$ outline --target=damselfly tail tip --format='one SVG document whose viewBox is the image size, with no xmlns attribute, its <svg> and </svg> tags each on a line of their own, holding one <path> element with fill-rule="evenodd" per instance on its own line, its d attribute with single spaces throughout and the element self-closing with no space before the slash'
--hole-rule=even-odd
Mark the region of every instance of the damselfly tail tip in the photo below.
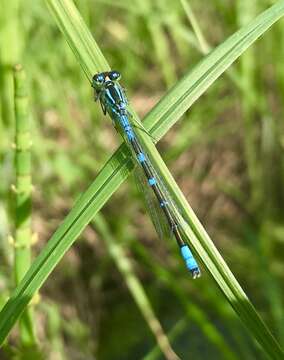
<svg viewBox="0 0 284 360">
<path fill-rule="evenodd" d="M 186 266 L 191 273 L 193 278 L 194 279 L 199 278 L 201 275 L 201 273 L 197 263 L 188 245 L 186 244 L 185 244 L 181 246 L 181 253 L 186 265 Z"/>
<path fill-rule="evenodd" d="M 197 279 L 197 278 L 201 277 L 201 272 L 199 268 L 197 268 L 190 270 L 193 278 L 193 279 Z"/>
</svg>

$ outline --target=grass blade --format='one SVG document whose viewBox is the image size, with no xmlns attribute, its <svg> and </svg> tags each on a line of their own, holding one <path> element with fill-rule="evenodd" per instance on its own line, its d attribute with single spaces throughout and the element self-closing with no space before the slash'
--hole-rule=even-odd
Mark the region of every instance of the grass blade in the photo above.
<svg viewBox="0 0 284 360">
<path fill-rule="evenodd" d="M 176 338 L 181 334 L 183 333 L 186 328 L 186 322 L 184 319 L 180 319 L 170 331 L 168 334 L 168 336 L 172 342 L 175 338 Z M 144 358 L 143 356 L 143 360 L 156 360 L 160 358 L 160 350 L 157 346 L 151 350 Z"/>
<path fill-rule="evenodd" d="M 88 190 L 84 193 L 33 264 L 28 273 L 3 309 L 0 315 L 0 341 L 2 342 L 28 302 L 84 228 L 101 208 L 112 194 L 126 178 L 132 169 L 132 164 L 124 145 L 112 156 Z M 179 118 L 233 62 L 239 56 L 276 21 L 284 14 L 284 1 L 278 1 L 277 3 L 231 37 L 212 52 L 191 72 L 184 77 L 159 103 L 147 116 L 145 123 L 146 127 L 158 140 Z M 281 359 L 284 355 L 279 346 L 256 312 L 211 241 L 208 235 L 189 206 L 166 168 L 147 138 L 145 138 L 145 145 L 155 160 L 185 216 L 192 228 L 188 228 L 188 233 L 194 247 L 200 255 L 204 264 L 212 275 L 230 303 L 268 355 L 274 359 Z M 95 54 L 90 53 L 91 46 L 86 46 L 79 54 L 80 63 L 87 75 L 103 69 L 98 67 L 104 62 L 98 59 L 96 64 L 90 57 Z M 72 17 L 65 17 L 66 11 L 55 14 L 72 49 L 76 46 L 67 30 L 66 23 L 73 21 Z M 69 0 L 59 1 L 49 0 L 48 3 L 53 12 L 56 3 L 66 7 L 73 6 Z M 91 38 L 87 36 L 83 39 L 87 43 Z M 98 57 L 103 56 L 98 53 Z"/>
<path fill-rule="evenodd" d="M 210 50 L 210 48 L 204 36 L 193 11 L 190 4 L 188 0 L 180 0 L 181 4 L 188 19 L 191 25 L 199 45 L 200 49 L 200 50 L 203 54 L 207 54 Z"/>
<path fill-rule="evenodd" d="M 110 70 L 110 68 L 100 49 L 93 38 L 83 19 L 72 1 L 68 0 L 46 0 L 47 6 L 54 17 L 60 29 L 64 35 L 69 45 L 82 68 L 88 79 L 91 81 L 93 74 L 99 71 L 105 71 Z"/>
</svg>

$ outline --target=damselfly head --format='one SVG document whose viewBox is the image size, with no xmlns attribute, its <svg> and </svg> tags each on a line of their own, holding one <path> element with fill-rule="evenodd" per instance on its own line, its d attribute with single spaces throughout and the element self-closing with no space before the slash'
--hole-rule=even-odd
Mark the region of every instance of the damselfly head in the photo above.
<svg viewBox="0 0 284 360">
<path fill-rule="evenodd" d="M 121 77 L 121 76 L 120 72 L 116 71 L 112 71 L 108 73 L 108 75 L 110 79 L 110 80 L 115 81 L 119 80 Z"/>
<path fill-rule="evenodd" d="M 99 74 L 95 74 L 92 79 L 92 87 L 96 88 L 101 86 L 105 81 L 105 73 L 97 73 Z"/>
<path fill-rule="evenodd" d="M 94 75 L 92 81 L 92 87 L 96 88 L 94 89 L 100 88 L 103 84 L 108 82 L 111 81 L 116 81 L 120 79 L 121 77 L 121 76 L 120 72 L 113 70 L 115 71 L 105 72 L 99 73 Z"/>
</svg>

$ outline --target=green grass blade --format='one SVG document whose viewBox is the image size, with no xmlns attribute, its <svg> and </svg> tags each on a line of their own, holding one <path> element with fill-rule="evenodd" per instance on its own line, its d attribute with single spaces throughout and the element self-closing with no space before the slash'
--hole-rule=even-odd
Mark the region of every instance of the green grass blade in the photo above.
<svg viewBox="0 0 284 360">
<path fill-rule="evenodd" d="M 260 170 L 260 165 L 258 160 L 257 135 L 256 117 L 254 115 L 254 106 L 248 98 L 246 94 L 250 93 L 256 94 L 259 103 L 263 101 L 256 85 L 256 78 L 255 78 L 257 66 L 257 57 L 254 49 L 249 49 L 240 60 L 240 64 L 239 79 L 242 84 L 242 108 L 241 108 L 243 120 L 243 125 L 245 130 L 245 134 L 243 142 L 245 159 L 252 195 L 251 204 L 247 204 L 252 208 L 256 208 L 256 204 L 260 204 L 261 192 L 261 182 L 262 182 Z M 238 2 L 237 9 L 238 21 L 241 26 L 253 18 L 256 12 L 257 5 L 255 1 L 248 2 L 243 0 Z"/>
<path fill-rule="evenodd" d="M 227 344 L 216 324 L 214 324 L 203 309 L 192 301 L 184 290 L 176 280 L 176 275 L 162 265 L 156 262 L 154 256 L 147 251 L 141 243 L 137 242 L 135 245 L 135 250 L 144 261 L 146 265 L 153 273 L 155 277 L 169 289 L 170 289 L 175 297 L 178 301 L 183 310 L 184 316 L 188 319 L 189 323 L 195 323 L 207 339 L 208 343 L 212 343 L 220 352 L 220 354 L 224 360 L 237 360 L 238 356 L 234 352 L 231 346 Z M 194 284 L 195 286 L 194 290 L 198 290 L 198 284 Z M 218 306 L 222 306 L 220 300 Z M 213 297 L 211 298 L 213 302 L 214 303 Z"/>
<path fill-rule="evenodd" d="M 93 38 L 83 19 L 72 1 L 68 0 L 46 0 L 47 6 L 54 17 L 60 29 L 65 36 L 68 43 L 87 77 L 91 81 L 93 74 L 99 71 L 108 71 L 110 68 L 100 49 Z"/>
<path fill-rule="evenodd" d="M 28 302 L 84 228 L 101 208 L 112 194 L 127 177 L 132 168 L 126 148 L 122 146 L 117 153 L 112 156 L 88 190 L 84 193 L 33 264 L 29 271 L 0 314 L 0 338 L 2 342 Z M 230 65 L 235 59 L 276 21 L 284 14 L 284 1 L 279 1 L 249 24 L 231 37 L 209 55 L 190 73 L 185 76 L 160 102 L 149 114 L 146 119 L 146 126 L 156 138 L 160 138 L 192 104 Z M 271 358 L 281 359 L 283 354 L 277 343 L 260 319 L 212 243 L 207 234 L 191 209 L 160 159 L 146 139 L 145 144 L 157 162 L 158 167 L 165 176 L 172 192 L 192 227 L 188 229 L 189 236 L 204 262 L 209 261 L 207 268 L 223 291 L 225 295 L 253 335 Z M 88 68 L 85 59 L 91 56 L 89 52 L 84 50 L 80 55 L 80 62 L 86 73 Z M 102 69 L 95 69 L 96 64 L 89 59 L 90 74 Z M 70 4 L 70 1 L 48 1 L 48 3 L 61 3 Z M 65 17 L 65 22 L 72 22 L 72 17 Z M 69 36 L 65 31 L 68 42 L 72 46 Z M 60 28 L 67 29 L 66 24 Z M 88 36 L 83 40 L 87 42 Z M 87 50 L 92 49 L 88 45 Z"/>
<path fill-rule="evenodd" d="M 283 16 L 284 1 L 281 0 L 255 18 L 255 19 L 235 33 L 220 45 L 212 51 L 191 71 L 190 71 L 171 89 L 168 92 L 152 110 L 146 115 L 144 125 L 146 129 L 150 131 L 155 138 L 160 139 L 173 125 L 209 87 L 220 75 L 224 73 L 229 66 L 252 44 L 279 19 Z"/>
<path fill-rule="evenodd" d="M 178 321 L 170 331 L 168 334 L 169 339 L 172 341 L 173 341 L 186 330 L 187 323 L 186 323 L 185 319 L 182 319 Z M 155 360 L 160 359 L 160 350 L 156 345 L 144 358 L 143 356 L 143 360 Z"/>
<path fill-rule="evenodd" d="M 200 49 L 200 50 L 203 54 L 207 54 L 210 50 L 210 48 L 204 36 L 196 18 L 191 6 L 189 2 L 189 0 L 180 0 L 181 4 L 188 19 L 191 25 L 199 45 Z"/>
</svg>

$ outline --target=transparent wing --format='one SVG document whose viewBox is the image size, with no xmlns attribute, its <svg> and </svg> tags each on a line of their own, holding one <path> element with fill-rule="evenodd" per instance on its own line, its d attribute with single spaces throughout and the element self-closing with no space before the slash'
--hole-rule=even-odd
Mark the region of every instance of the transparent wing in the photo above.
<svg viewBox="0 0 284 360">
<path fill-rule="evenodd" d="M 171 237 L 172 233 L 167 222 L 167 221 L 158 201 L 153 192 L 152 189 L 147 182 L 146 178 L 141 167 L 137 164 L 134 170 L 134 177 L 138 188 L 143 197 L 146 208 L 150 216 L 154 226 L 160 238 L 162 239 L 166 237 Z"/>
<path fill-rule="evenodd" d="M 136 181 L 137 186 L 144 199 L 144 203 L 153 223 L 156 230 L 160 238 L 162 239 L 166 237 L 169 238 L 173 236 L 173 234 L 166 218 L 165 214 L 161 208 L 160 204 L 148 182 L 140 163 L 138 161 L 135 153 L 131 144 L 125 135 L 123 133 L 123 136 L 132 153 L 135 160 L 136 165 L 134 171 L 134 177 Z M 147 153 L 143 149 L 143 152 L 147 160 L 148 165 L 150 165 L 155 178 L 163 192 L 168 203 L 172 203 L 171 199 L 166 188 L 162 182 L 160 177 L 157 173 L 155 169 L 151 166 L 152 162 Z M 130 117 L 129 120 L 134 128 L 132 129 L 135 135 L 139 142 L 140 137 L 135 128 L 133 121 L 133 117 Z"/>
</svg>

